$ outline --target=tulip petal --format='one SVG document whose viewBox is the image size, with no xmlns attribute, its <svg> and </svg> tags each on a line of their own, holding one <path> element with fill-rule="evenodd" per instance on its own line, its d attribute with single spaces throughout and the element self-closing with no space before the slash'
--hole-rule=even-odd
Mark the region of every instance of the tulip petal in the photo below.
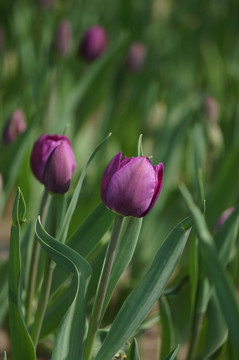
<svg viewBox="0 0 239 360">
<path fill-rule="evenodd" d="M 141 217 L 150 206 L 154 193 L 156 182 L 154 169 L 147 157 L 138 157 L 136 158 L 130 158 L 130 160 L 113 175 L 108 185 L 106 196 L 106 203 L 109 208 L 125 216 Z"/>
<path fill-rule="evenodd" d="M 102 178 L 101 189 L 101 197 L 104 204 L 108 207 L 106 199 L 107 189 L 110 181 L 113 175 L 119 170 L 122 156 L 121 151 L 114 156 L 108 165 L 105 170 Z"/>
<path fill-rule="evenodd" d="M 151 203 L 149 207 L 143 215 L 144 216 L 152 209 L 156 202 L 160 194 L 162 188 L 163 182 L 164 168 L 163 163 L 159 163 L 158 165 L 154 166 L 153 166 L 155 173 L 156 183 L 155 190 Z"/>
<path fill-rule="evenodd" d="M 68 189 L 70 185 L 72 174 L 72 164 L 71 160 L 68 155 L 68 151 L 67 146 L 64 142 L 61 142 L 52 152 L 46 164 L 43 177 L 43 181 L 48 191 L 50 191 L 56 194 L 64 194 Z"/>
</svg>

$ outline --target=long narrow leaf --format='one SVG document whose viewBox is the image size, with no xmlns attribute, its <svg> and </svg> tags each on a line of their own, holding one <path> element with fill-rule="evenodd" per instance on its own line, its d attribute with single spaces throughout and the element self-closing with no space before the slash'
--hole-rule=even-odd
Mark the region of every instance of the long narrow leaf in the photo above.
<svg viewBox="0 0 239 360">
<path fill-rule="evenodd" d="M 239 326 L 239 310 L 231 282 L 224 269 L 223 263 L 219 259 L 213 239 L 208 229 L 203 215 L 199 209 L 194 203 L 191 195 L 185 186 L 181 186 L 181 191 L 188 206 L 191 212 L 199 240 L 204 251 L 204 258 L 208 277 L 214 286 L 219 301 L 220 307 L 223 313 L 228 326 L 230 335 L 235 347 L 238 357 L 239 355 L 239 344 L 238 340 Z"/>
<path fill-rule="evenodd" d="M 83 352 L 86 327 L 86 293 L 87 287 L 91 274 L 91 269 L 89 263 L 77 253 L 66 245 L 57 241 L 46 232 L 38 219 L 36 226 L 36 233 L 40 242 L 40 243 L 49 256 L 60 266 L 66 271 L 73 274 L 70 292 L 70 294 L 72 301 L 70 306 L 61 322 L 56 334 L 52 356 L 52 360 L 67 359 L 76 360 L 80 360 L 82 352 Z"/>
<path fill-rule="evenodd" d="M 88 168 L 91 162 L 96 154 L 109 138 L 110 138 L 111 134 L 109 134 L 96 148 L 91 155 L 84 169 L 83 170 L 75 190 L 70 203 L 67 210 L 59 235 L 59 238 L 61 242 L 65 242 L 67 235 L 70 223 L 75 209 L 78 201 L 78 199 L 84 179 Z"/>
<path fill-rule="evenodd" d="M 127 298 L 116 317 L 104 342 L 100 350 L 96 356 L 95 360 L 110 360 L 114 355 L 132 335 L 139 326 L 157 300 L 161 295 L 168 281 L 178 262 L 187 241 L 190 231 L 190 223 L 189 219 L 186 219 L 177 226 L 168 236 L 159 249 L 147 273 Z"/>
<path fill-rule="evenodd" d="M 24 220 L 25 208 L 24 210 L 25 205 L 21 191 L 18 189 L 13 211 L 13 222 L 11 230 L 10 248 L 9 271 L 9 315 L 10 333 L 11 343 L 12 359 L 19 360 L 25 359 L 34 360 L 36 359 L 34 345 L 27 329 L 22 311 L 21 289 L 22 269 L 21 265 L 20 242 L 20 223 Z"/>
</svg>

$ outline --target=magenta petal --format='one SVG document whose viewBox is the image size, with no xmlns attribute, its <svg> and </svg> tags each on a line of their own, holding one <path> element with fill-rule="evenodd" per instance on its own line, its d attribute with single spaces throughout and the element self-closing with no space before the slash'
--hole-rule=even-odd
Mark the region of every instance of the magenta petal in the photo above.
<svg viewBox="0 0 239 360">
<path fill-rule="evenodd" d="M 103 175 L 101 185 L 101 197 L 104 204 L 108 207 L 106 200 L 107 188 L 110 181 L 112 177 L 115 173 L 120 167 L 121 158 L 122 154 L 121 151 L 114 156 L 106 168 Z"/>
<path fill-rule="evenodd" d="M 129 162 L 115 173 L 109 182 L 106 195 L 106 203 L 109 208 L 125 216 L 141 217 L 145 211 L 149 208 L 152 199 L 154 195 L 155 183 L 156 183 L 154 169 L 149 160 L 144 157 L 138 157 L 136 158 L 131 158 Z"/>
<path fill-rule="evenodd" d="M 64 194 L 68 189 L 70 185 L 72 174 L 72 163 L 70 158 L 68 155 L 67 143 L 61 142 L 53 151 L 49 158 L 45 167 L 43 178 L 44 184 L 48 190 L 56 194 Z"/>
<path fill-rule="evenodd" d="M 158 165 L 154 166 L 153 167 L 155 172 L 156 182 L 155 190 L 151 203 L 149 207 L 143 215 L 145 215 L 152 209 L 156 202 L 160 194 L 162 188 L 163 182 L 164 168 L 163 163 L 159 163 Z"/>
</svg>

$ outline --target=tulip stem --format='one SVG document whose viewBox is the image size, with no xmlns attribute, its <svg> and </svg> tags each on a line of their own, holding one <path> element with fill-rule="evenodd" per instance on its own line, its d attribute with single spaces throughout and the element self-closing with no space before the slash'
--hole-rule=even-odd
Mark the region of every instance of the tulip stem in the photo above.
<svg viewBox="0 0 239 360">
<path fill-rule="evenodd" d="M 34 298 L 36 285 L 38 268 L 40 253 L 40 245 L 35 236 L 34 239 L 32 254 L 30 267 L 28 288 L 27 292 L 26 305 L 26 314 L 25 318 L 26 320 L 26 324 L 29 325 L 31 318 L 31 313 L 32 305 Z M 48 198 L 48 192 L 45 188 L 41 203 L 40 210 L 40 215 L 43 223 L 44 225 L 44 220 L 46 211 L 46 207 Z"/>
<path fill-rule="evenodd" d="M 123 216 L 117 215 L 115 219 L 114 225 L 110 242 L 107 251 L 98 286 L 94 303 L 89 325 L 88 333 L 85 346 L 84 356 L 84 360 L 92 360 L 92 354 L 95 337 L 100 324 L 102 310 L 109 281 L 112 267 L 114 259 L 116 248 L 118 240 L 123 219 Z"/>
</svg>

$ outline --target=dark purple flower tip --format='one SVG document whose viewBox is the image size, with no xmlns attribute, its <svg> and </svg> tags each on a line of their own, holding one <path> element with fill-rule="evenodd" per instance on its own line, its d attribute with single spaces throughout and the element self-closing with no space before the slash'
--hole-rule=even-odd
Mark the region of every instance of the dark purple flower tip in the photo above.
<svg viewBox="0 0 239 360">
<path fill-rule="evenodd" d="M 63 193 L 67 191 L 69 187 L 71 179 L 75 169 L 76 165 L 73 151 L 69 140 L 66 136 L 56 135 L 50 135 L 42 134 L 39 138 L 34 144 L 32 152 L 30 161 L 32 170 L 35 176 L 39 181 L 45 185 L 48 190 L 54 193 Z"/>
<path fill-rule="evenodd" d="M 204 111 L 205 115 L 209 122 L 213 123 L 214 124 L 218 123 L 220 116 L 220 109 L 219 105 L 217 101 L 214 97 L 210 96 L 206 96 L 204 100 Z"/>
<path fill-rule="evenodd" d="M 72 30 L 71 25 L 68 20 L 65 20 L 61 21 L 57 29 L 55 41 L 55 46 L 56 52 L 60 55 L 64 55 L 68 54 L 71 50 L 72 46 Z"/>
<path fill-rule="evenodd" d="M 85 33 L 79 47 L 79 53 L 82 57 L 88 61 L 92 61 L 99 57 L 105 50 L 106 49 L 108 44 L 108 40 L 106 31 L 103 27 L 99 26 L 94 26 L 90 28 L 85 32 Z"/>
<path fill-rule="evenodd" d="M 3 139 L 6 143 L 10 143 L 16 139 L 21 133 L 25 132 L 25 131 L 27 127 L 25 117 L 25 115 L 21 109 L 15 109 L 9 118 L 5 126 L 3 133 Z"/>
<path fill-rule="evenodd" d="M 142 69 L 144 65 L 145 61 L 146 53 L 146 49 L 144 44 L 140 42 L 135 42 L 131 44 L 127 57 L 126 62 L 126 64 L 127 68 L 132 71 L 138 71 Z"/>
<path fill-rule="evenodd" d="M 219 218 L 216 224 L 215 228 L 215 232 L 217 232 L 223 224 L 229 217 L 235 209 L 235 207 L 233 206 L 229 208 L 224 211 Z"/>
<path fill-rule="evenodd" d="M 164 168 L 162 162 L 155 166 L 153 166 L 147 157 L 123 157 L 120 151 L 109 163 L 102 177 L 101 190 L 101 198 L 106 207 L 124 216 L 141 217 L 145 216 L 154 206 L 162 188 Z"/>
</svg>

